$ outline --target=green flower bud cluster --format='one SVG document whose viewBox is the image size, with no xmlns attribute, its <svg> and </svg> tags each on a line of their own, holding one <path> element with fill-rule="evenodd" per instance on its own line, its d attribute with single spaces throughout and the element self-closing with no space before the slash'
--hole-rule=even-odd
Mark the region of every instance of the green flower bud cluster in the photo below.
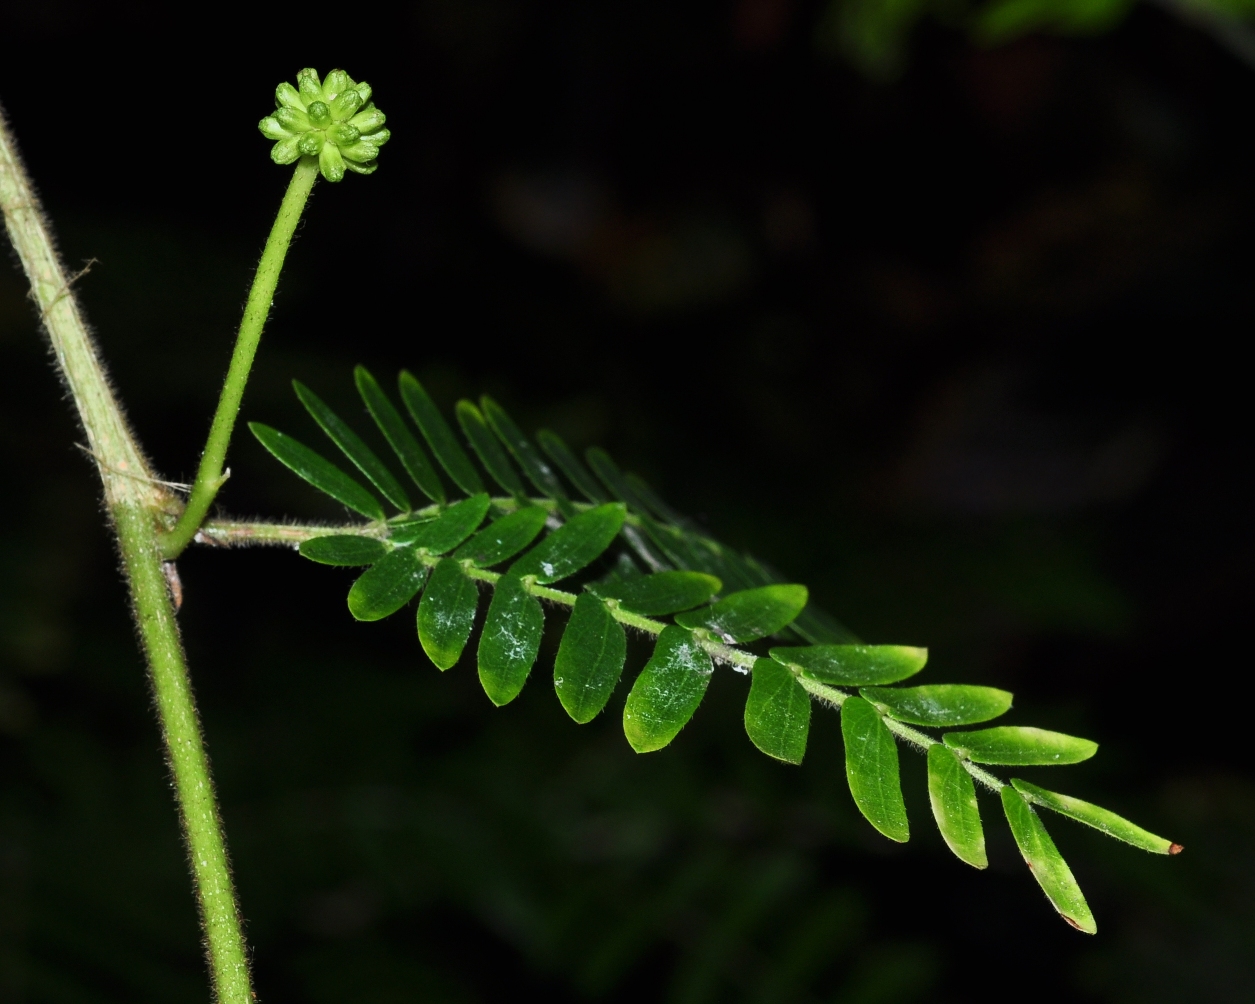
<svg viewBox="0 0 1255 1004">
<path fill-rule="evenodd" d="M 266 137 L 277 141 L 271 151 L 272 160 L 279 164 L 290 164 L 302 156 L 318 157 L 321 174 L 329 181 L 338 182 L 344 177 L 346 169 L 361 174 L 370 174 L 376 171 L 378 150 L 390 137 L 390 131 L 384 127 L 385 117 L 371 102 L 372 89 L 368 83 L 354 81 L 342 70 L 332 70 L 321 82 L 315 69 L 305 68 L 297 74 L 297 88 L 284 81 L 276 89 L 276 112 L 260 121 L 259 128 Z"/>
</svg>

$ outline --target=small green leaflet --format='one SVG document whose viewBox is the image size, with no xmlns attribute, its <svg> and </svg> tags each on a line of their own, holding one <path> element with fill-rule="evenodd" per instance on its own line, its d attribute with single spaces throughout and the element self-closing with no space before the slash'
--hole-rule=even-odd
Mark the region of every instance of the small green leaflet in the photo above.
<svg viewBox="0 0 1255 1004">
<path fill-rule="evenodd" d="M 596 480 L 559 436 L 548 429 L 542 429 L 537 434 L 537 440 L 544 451 L 563 472 L 574 486 L 592 503 L 601 504 L 608 500 Z"/>
<path fill-rule="evenodd" d="M 498 581 L 485 620 L 478 649 L 478 669 L 480 681 L 489 699 L 498 707 L 508 703 L 518 696 L 537 657 L 544 624 L 543 612 L 538 600 L 527 592 L 519 576 L 511 572 L 505 575 Z"/>
<path fill-rule="evenodd" d="M 873 826 L 892 841 L 905 842 L 909 839 L 909 828 L 900 782 L 897 744 L 878 712 L 869 702 L 857 697 L 850 697 L 841 706 L 841 724 L 846 756 L 846 773 L 851 793 L 858 808 Z"/>
<path fill-rule="evenodd" d="M 538 506 L 526 506 L 492 523 L 463 544 L 455 553 L 455 558 L 472 560 L 477 566 L 486 568 L 509 559 L 529 545 L 542 530 L 548 517 L 548 511 Z"/>
<path fill-rule="evenodd" d="M 456 406 L 456 417 L 474 451 L 491 476 L 504 490 L 522 503 L 527 503 L 523 485 L 502 447 L 487 425 L 478 408 L 469 400 L 460 400 Z"/>
<path fill-rule="evenodd" d="M 588 592 L 578 596 L 561 641 L 555 662 L 554 675 L 555 690 L 562 705 L 573 720 L 581 724 L 591 721 L 605 706 L 622 673 L 626 655 L 626 637 L 623 627 L 613 618 L 603 602 Z"/>
<path fill-rule="evenodd" d="M 486 490 L 482 480 L 446 422 L 420 383 L 407 371 L 402 371 L 398 380 L 398 388 L 404 404 L 430 446 L 433 453 L 454 482 L 468 495 L 474 495 Z"/>
<path fill-rule="evenodd" d="M 787 665 L 796 666 L 806 676 L 819 682 L 841 686 L 859 686 L 894 683 L 918 673 L 927 662 L 927 649 L 907 646 L 889 645 L 827 644 L 793 648 L 775 648 L 770 651 L 771 657 Z"/>
<path fill-rule="evenodd" d="M 944 734 L 943 739 L 946 745 L 973 761 L 979 763 L 1014 766 L 1075 764 L 1088 759 L 1096 753 L 1098 745 L 1090 740 L 1032 727 L 1004 726 L 970 732 Z"/>
<path fill-rule="evenodd" d="M 957 756 L 943 744 L 935 743 L 929 747 L 927 754 L 928 787 L 932 811 L 943 839 L 956 856 L 973 867 L 984 869 L 988 865 L 983 832 L 973 779 Z"/>
<path fill-rule="evenodd" d="M 479 494 L 450 506 L 434 519 L 393 525 L 390 538 L 399 543 L 405 543 L 424 548 L 430 553 L 439 554 L 449 551 L 468 538 L 482 522 L 490 506 L 490 497 L 486 494 Z"/>
<path fill-rule="evenodd" d="M 348 606 L 353 616 L 360 621 L 374 621 L 387 617 L 401 608 L 421 589 L 428 570 L 417 547 L 396 548 L 362 574 L 353 584 L 348 595 Z"/>
<path fill-rule="evenodd" d="M 435 566 L 418 608 L 417 617 L 417 629 L 422 648 L 439 670 L 447 670 L 458 662 L 473 626 L 478 600 L 478 591 L 475 584 L 465 573 L 457 560 L 445 557 Z"/>
<path fill-rule="evenodd" d="M 447 500 L 443 484 L 427 456 L 392 403 L 366 368 L 358 365 L 354 372 L 356 386 L 370 414 L 416 485 L 433 501 L 441 505 L 446 504 Z"/>
<path fill-rule="evenodd" d="M 744 722 L 747 734 L 756 747 L 764 753 L 785 762 L 800 764 L 806 751 L 811 711 L 811 699 L 790 670 L 771 659 L 761 657 L 754 663 L 751 685 L 744 712 Z"/>
<path fill-rule="evenodd" d="M 713 669 L 711 659 L 690 631 L 669 624 L 660 634 L 652 656 L 635 681 L 626 701 L 623 716 L 624 734 L 635 752 L 642 753 L 658 750 L 669 744 L 693 715 L 705 694 Z"/>
<path fill-rule="evenodd" d="M 778 584 L 735 592 L 714 605 L 677 616 L 676 622 L 686 628 L 704 628 L 711 631 L 728 643 L 744 643 L 776 633 L 793 621 L 806 605 L 808 594 L 806 586 L 790 584 Z"/>
<path fill-rule="evenodd" d="M 594 447 L 586 451 L 585 457 L 589 465 L 613 495 L 628 505 L 634 512 L 648 514 L 648 509 L 627 483 L 621 471 L 610 456 L 602 449 Z"/>
<path fill-rule="evenodd" d="M 622 527 L 627 513 L 622 503 L 607 503 L 573 517 L 515 562 L 511 569 L 511 574 L 535 576 L 538 583 L 549 584 L 570 576 L 596 559 L 609 547 Z"/>
<path fill-rule="evenodd" d="M 322 564 L 341 566 L 362 566 L 374 564 L 388 553 L 387 547 L 380 541 L 372 538 L 356 535 L 330 535 L 310 539 L 302 542 L 299 549 L 302 556 Z"/>
<path fill-rule="evenodd" d="M 293 379 L 292 384 L 298 398 L 323 431 L 341 451 L 393 505 L 403 512 L 409 512 L 412 507 L 407 494 L 392 473 L 358 435 L 313 392 L 299 381 Z"/>
<path fill-rule="evenodd" d="M 985 686 L 936 684 L 910 688 L 889 688 L 869 687 L 860 689 L 861 695 L 875 704 L 883 712 L 900 721 L 919 725 L 943 727 L 974 724 L 994 719 L 1010 709 L 1013 695 L 1006 691 Z"/>
<path fill-rule="evenodd" d="M 1096 924 L 1088 905 L 1070 869 L 1060 854 L 1041 821 L 1026 800 L 1011 785 L 1001 788 L 1001 797 L 1005 814 L 1016 842 L 1032 874 L 1063 919 L 1080 931 L 1090 934 L 1096 933 Z"/>
<path fill-rule="evenodd" d="M 588 588 L 601 597 L 615 599 L 626 609 L 645 616 L 659 616 L 690 609 L 706 602 L 722 588 L 720 579 L 704 573 L 684 571 L 667 571 L 650 575 L 592 585 Z"/>
<path fill-rule="evenodd" d="M 383 520 L 385 516 L 381 503 L 363 487 L 316 452 L 284 433 L 258 422 L 249 422 L 249 429 L 263 446 L 279 461 L 312 486 L 330 496 L 349 508 L 371 519 Z"/>
<path fill-rule="evenodd" d="M 484 394 L 480 402 L 483 415 L 491 428 L 508 449 L 538 492 L 558 503 L 560 507 L 573 514 L 575 510 L 564 503 L 568 502 L 565 489 L 553 471 L 537 452 L 505 411 L 490 397 Z"/>
<path fill-rule="evenodd" d="M 1046 790 L 1021 779 L 1012 778 L 1011 783 L 1020 794 L 1030 802 L 1047 808 L 1095 828 L 1107 835 L 1152 853 L 1167 855 L 1180 853 L 1182 846 L 1147 831 L 1116 814 L 1093 804 L 1068 796 Z"/>
</svg>

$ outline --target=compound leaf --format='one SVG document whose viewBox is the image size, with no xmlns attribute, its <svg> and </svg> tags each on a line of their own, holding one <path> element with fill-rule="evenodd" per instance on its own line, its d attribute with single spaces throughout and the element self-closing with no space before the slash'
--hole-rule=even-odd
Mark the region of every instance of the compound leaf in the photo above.
<svg viewBox="0 0 1255 1004">
<path fill-rule="evenodd" d="M 596 480 L 559 436 L 548 429 L 542 429 L 537 434 L 537 440 L 544 451 L 562 471 L 575 488 L 591 502 L 595 504 L 601 504 L 608 500 Z"/>
<path fill-rule="evenodd" d="M 311 390 L 299 381 L 293 380 L 293 387 L 302 404 L 328 437 L 377 489 L 402 512 L 408 512 L 412 507 L 408 496 L 396 478 L 362 439 Z"/>
<path fill-rule="evenodd" d="M 776 633 L 793 621 L 806 605 L 808 594 L 806 586 L 790 584 L 775 584 L 733 593 L 712 606 L 682 614 L 676 617 L 676 623 L 688 628 L 704 628 L 713 632 L 729 643 L 744 643 Z"/>
<path fill-rule="evenodd" d="M 459 424 L 476 454 L 489 474 L 504 490 L 522 503 L 527 504 L 523 484 L 497 439 L 491 432 L 478 408 L 470 400 L 462 400 L 457 403 L 455 411 Z"/>
<path fill-rule="evenodd" d="M 942 727 L 975 724 L 996 718 L 1010 709 L 1013 696 L 1010 692 L 985 686 L 936 684 L 909 688 L 893 688 L 867 687 L 860 690 L 861 695 L 875 704 L 883 712 L 900 721 L 918 725 Z"/>
<path fill-rule="evenodd" d="M 686 571 L 666 571 L 659 573 L 622 580 L 598 583 L 588 588 L 601 597 L 616 599 L 624 609 L 646 616 L 660 616 L 690 609 L 706 602 L 722 588 L 719 578 L 703 573 Z"/>
<path fill-rule="evenodd" d="M 1040 819 L 1022 795 L 1008 784 L 1001 789 L 1001 797 L 1005 814 L 1016 842 L 1032 874 L 1058 912 L 1071 926 L 1085 933 L 1096 934 L 1096 923 L 1083 895 L 1070 869 L 1060 854 Z"/>
<path fill-rule="evenodd" d="M 475 495 L 486 490 L 483 482 L 463 449 L 458 443 L 451 429 L 419 381 L 407 371 L 402 371 L 398 380 L 398 388 L 404 404 L 430 446 L 434 455 L 454 482 L 468 495 Z"/>
<path fill-rule="evenodd" d="M 927 649 L 907 646 L 891 645 L 826 644 L 806 647 L 774 648 L 770 650 L 771 657 L 787 665 L 795 666 L 806 676 L 817 681 L 838 686 L 857 686 L 894 683 L 918 673 L 927 661 Z"/>
<path fill-rule="evenodd" d="M 909 827 L 900 782 L 897 744 L 878 712 L 869 702 L 857 697 L 850 697 L 841 706 L 841 722 L 846 758 L 847 779 L 854 800 L 860 811 L 876 829 L 892 840 L 905 843 L 909 838 Z"/>
<path fill-rule="evenodd" d="M 1182 850 L 1181 846 L 1147 831 L 1111 811 L 1079 799 L 1046 790 L 1021 779 L 1012 778 L 1011 783 L 1020 794 L 1031 803 L 1045 807 L 1097 829 L 1107 835 L 1152 853 L 1161 854 L 1176 854 Z"/>
<path fill-rule="evenodd" d="M 988 863 L 983 832 L 973 779 L 955 753 L 942 744 L 936 743 L 929 747 L 927 757 L 929 797 L 933 814 L 943 838 L 953 853 L 963 861 L 979 869 L 987 868 Z"/>
<path fill-rule="evenodd" d="M 469 537 L 482 522 L 491 504 L 487 493 L 481 493 L 450 506 L 433 519 L 394 524 L 390 534 L 394 541 L 416 545 L 436 555 L 450 551 Z"/>
<path fill-rule="evenodd" d="M 1040 765 L 1062 765 L 1078 763 L 1088 759 L 1096 753 L 1098 745 L 1090 740 L 1032 727 L 1014 726 L 1002 726 L 971 732 L 944 734 L 943 741 L 948 746 L 974 762 L 990 764 L 1019 766 Z"/>
<path fill-rule="evenodd" d="M 579 571 L 600 556 L 612 543 L 622 527 L 626 514 L 625 507 L 620 503 L 607 503 L 574 516 L 561 527 L 544 538 L 538 545 L 518 559 L 511 568 L 512 573 L 520 575 L 534 575 L 538 582 L 546 584 L 558 581 Z"/>
<path fill-rule="evenodd" d="M 623 628 L 613 617 L 603 602 L 593 595 L 585 593 L 578 597 L 561 641 L 555 661 L 554 684 L 560 702 L 572 719 L 581 724 L 591 721 L 605 706 L 622 673 L 626 655 L 626 636 Z"/>
<path fill-rule="evenodd" d="M 279 461 L 312 486 L 330 496 L 349 508 L 371 519 L 383 520 L 385 514 L 380 502 L 368 491 L 353 479 L 313 450 L 288 435 L 262 423 L 249 422 L 249 429 L 263 446 Z"/>
<path fill-rule="evenodd" d="M 429 570 L 415 546 L 394 549 L 365 572 L 353 583 L 348 595 L 348 606 L 353 616 L 360 621 L 375 621 L 394 614 L 420 591 Z"/>
<path fill-rule="evenodd" d="M 389 553 L 386 545 L 379 540 L 358 535 L 331 535 L 309 539 L 302 542 L 299 549 L 302 556 L 323 564 L 339 566 L 364 566 L 373 564 Z"/>
<path fill-rule="evenodd" d="M 543 459 L 506 412 L 491 397 L 483 395 L 480 402 L 484 418 L 498 437 L 506 446 L 532 484 L 540 494 L 561 504 L 569 502 L 564 487 L 554 472 Z M 574 509 L 568 506 L 561 507 L 573 513 Z"/>
<path fill-rule="evenodd" d="M 800 764 L 805 754 L 811 714 L 811 699 L 790 670 L 770 658 L 758 658 L 753 667 L 751 685 L 744 712 L 744 722 L 747 734 L 756 747 L 764 753 L 785 762 Z"/>
<path fill-rule="evenodd" d="M 526 590 L 520 576 L 511 572 L 503 576 L 497 583 L 485 620 L 478 649 L 478 674 L 485 693 L 495 705 L 501 706 L 514 700 L 520 692 L 537 657 L 544 624 L 544 616 L 539 601 Z"/>
<path fill-rule="evenodd" d="M 419 605 L 417 615 L 417 631 L 422 648 L 434 664 L 443 672 L 457 663 L 466 644 L 473 626 L 478 600 L 478 590 L 475 583 L 466 575 L 460 563 L 456 559 L 444 558 L 434 568 Z"/>
<path fill-rule="evenodd" d="M 661 749 L 670 743 L 695 712 L 705 694 L 713 669 L 711 659 L 691 632 L 669 624 L 660 634 L 652 656 L 635 681 L 626 701 L 623 716 L 625 737 L 636 752 L 642 753 Z"/>
<path fill-rule="evenodd" d="M 369 371 L 360 365 L 354 369 L 355 382 L 360 395 L 372 417 L 413 481 L 428 498 L 442 506 L 447 500 L 443 484 L 427 456 L 392 403 Z"/>
<path fill-rule="evenodd" d="M 529 545 L 542 530 L 548 517 L 548 512 L 539 506 L 525 506 L 489 525 L 459 547 L 454 557 L 472 560 L 477 566 L 486 568 L 509 559 Z"/>
</svg>

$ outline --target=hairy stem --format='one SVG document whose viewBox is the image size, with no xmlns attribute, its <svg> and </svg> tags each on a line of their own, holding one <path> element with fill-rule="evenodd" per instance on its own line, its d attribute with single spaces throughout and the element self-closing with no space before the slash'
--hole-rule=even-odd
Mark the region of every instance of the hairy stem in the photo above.
<svg viewBox="0 0 1255 1004">
<path fill-rule="evenodd" d="M 211 969 L 220 1004 L 251 1002 L 247 959 L 223 834 L 200 726 L 150 513 L 136 507 L 120 506 L 113 511 L 124 566 L 127 570 L 137 627 L 149 662 L 153 687 L 182 815 L 194 879 L 200 905 Z"/>
<path fill-rule="evenodd" d="M 318 163 L 315 157 L 302 157 L 298 162 L 268 238 L 247 300 L 232 356 L 191 493 L 176 526 L 161 540 L 166 559 L 177 557 L 193 539 L 228 474 L 224 474 L 225 458 L 253 362 L 291 240 L 318 175 Z"/>
<path fill-rule="evenodd" d="M 8 232 L 31 285 L 32 294 L 55 355 L 60 374 L 75 402 L 103 487 L 106 505 L 116 534 L 140 640 L 149 668 L 192 865 L 215 992 L 219 1004 L 252 1004 L 246 955 L 216 802 L 177 627 L 165 581 L 158 537 L 158 519 L 174 512 L 176 502 L 152 474 L 112 392 L 99 357 L 76 302 L 4 118 L 0 114 L 0 201 Z"/>
</svg>

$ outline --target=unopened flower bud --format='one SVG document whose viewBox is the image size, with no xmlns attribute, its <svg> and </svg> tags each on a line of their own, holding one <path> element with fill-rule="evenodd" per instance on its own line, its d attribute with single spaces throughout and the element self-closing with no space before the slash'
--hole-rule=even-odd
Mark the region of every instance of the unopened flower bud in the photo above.
<svg viewBox="0 0 1255 1004">
<path fill-rule="evenodd" d="M 323 80 L 313 68 L 305 68 L 298 73 L 295 87 L 289 83 L 281 83 L 275 90 L 276 111 L 259 122 L 261 134 L 276 142 L 270 155 L 277 164 L 291 164 L 300 157 L 317 157 L 320 172 L 328 181 L 339 182 L 347 171 L 368 175 L 376 170 L 379 148 L 390 139 L 390 131 L 383 127 L 387 117 L 370 102 L 373 90 L 368 84 L 356 82 L 343 70 L 331 70 Z"/>
</svg>

